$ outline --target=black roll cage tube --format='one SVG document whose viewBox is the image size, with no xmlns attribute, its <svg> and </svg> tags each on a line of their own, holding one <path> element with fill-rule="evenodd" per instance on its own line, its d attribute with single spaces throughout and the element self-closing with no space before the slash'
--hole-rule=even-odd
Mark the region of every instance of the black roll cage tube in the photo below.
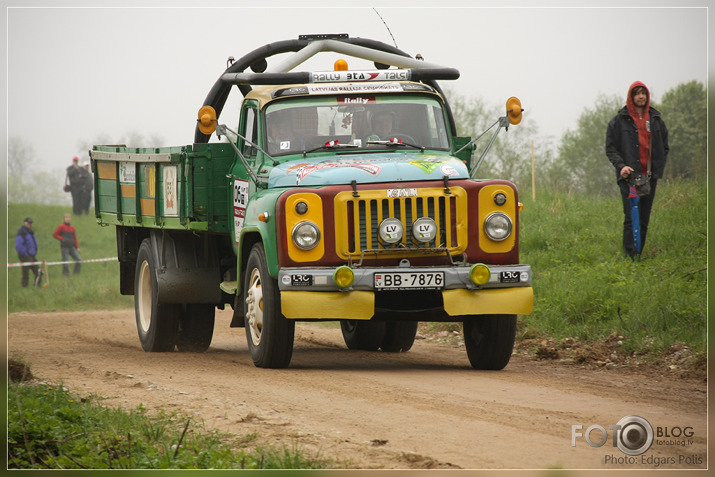
<svg viewBox="0 0 715 477">
<path fill-rule="evenodd" d="M 233 85 L 223 79 L 223 75 L 229 73 L 240 73 L 253 66 L 258 65 L 254 70 L 264 70 L 266 59 L 279 54 L 298 51 L 309 45 L 312 39 L 295 39 L 274 42 L 258 48 L 240 58 L 228 67 L 217 80 L 204 100 L 203 106 L 210 106 L 214 108 L 218 119 L 221 113 Z M 399 55 L 410 58 L 410 55 L 399 49 L 379 41 L 359 37 L 353 38 L 341 37 L 336 40 L 376 50 Z M 456 136 L 456 132 L 453 115 L 449 103 L 445 100 L 445 106 L 449 121 L 452 136 Z M 197 124 L 195 131 L 194 143 L 207 143 L 211 137 L 201 132 Z M 433 88 L 444 98 L 444 94 L 435 80 L 426 79 L 422 81 Z M 244 97 L 253 89 L 249 84 L 238 84 L 238 88 Z"/>
</svg>

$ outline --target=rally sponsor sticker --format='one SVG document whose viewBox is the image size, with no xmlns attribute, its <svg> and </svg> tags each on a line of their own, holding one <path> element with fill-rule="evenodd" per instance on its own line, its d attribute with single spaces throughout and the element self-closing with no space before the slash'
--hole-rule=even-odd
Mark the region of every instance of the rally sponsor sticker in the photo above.
<svg viewBox="0 0 715 477">
<path fill-rule="evenodd" d="M 238 244 L 240 236 L 240 233 L 243 227 L 245 218 L 245 214 L 249 196 L 249 183 L 247 180 L 235 179 L 234 184 L 233 197 L 234 219 L 234 230 L 236 243 Z"/>
<path fill-rule="evenodd" d="M 169 166 L 166 165 L 162 167 L 163 179 L 163 189 L 164 211 L 164 215 L 168 217 L 178 217 L 178 191 L 177 168 L 175 165 Z"/>
<path fill-rule="evenodd" d="M 349 163 L 325 163 L 309 165 L 298 169 L 296 172 L 296 182 L 298 184 L 306 177 L 310 174 L 318 171 L 330 169 L 351 168 L 358 169 L 373 176 L 377 176 L 382 170 L 381 166 L 374 164 L 363 162 L 351 162 Z"/>
</svg>

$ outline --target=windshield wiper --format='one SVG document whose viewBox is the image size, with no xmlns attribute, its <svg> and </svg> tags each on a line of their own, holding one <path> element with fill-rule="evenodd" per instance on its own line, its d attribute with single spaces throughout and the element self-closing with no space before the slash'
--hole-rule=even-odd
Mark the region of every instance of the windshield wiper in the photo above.
<svg viewBox="0 0 715 477">
<path fill-rule="evenodd" d="M 368 140 L 365 144 L 372 145 L 370 144 L 384 145 L 390 147 L 411 147 L 417 149 L 424 153 L 425 147 L 423 146 L 419 146 L 411 143 L 405 142 L 401 139 L 391 138 L 387 140 Z"/>
<path fill-rule="evenodd" d="M 334 141 L 329 141 L 322 145 L 306 151 L 303 151 L 303 155 L 304 157 L 308 154 L 319 150 L 328 149 L 355 148 L 360 147 L 355 144 L 342 144 L 337 140 L 332 140 Z"/>
</svg>

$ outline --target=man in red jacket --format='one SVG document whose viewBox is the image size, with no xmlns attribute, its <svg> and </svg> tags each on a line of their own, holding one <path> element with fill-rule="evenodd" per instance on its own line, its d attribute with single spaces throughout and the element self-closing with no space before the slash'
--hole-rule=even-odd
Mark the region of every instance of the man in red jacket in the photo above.
<svg viewBox="0 0 715 477">
<path fill-rule="evenodd" d="M 63 262 L 68 262 L 68 256 L 71 256 L 75 262 L 73 274 L 79 274 L 81 267 L 81 261 L 80 250 L 75 228 L 71 224 L 71 214 L 65 214 L 63 223 L 58 226 L 53 235 L 53 237 L 60 241 L 62 257 Z M 70 276 L 68 264 L 63 263 L 63 274 L 68 277 Z"/>
<path fill-rule="evenodd" d="M 640 253 L 635 246 L 630 204 L 628 199 L 630 188 L 636 175 L 644 175 L 650 184 L 650 192 L 639 199 L 639 217 L 641 246 L 641 251 L 645 244 L 650 216 L 658 179 L 662 178 L 669 150 L 668 131 L 660 112 L 650 105 L 650 94 L 644 82 L 636 81 L 629 87 L 626 104 L 608 124 L 606 139 L 606 154 L 615 168 L 617 182 L 621 191 L 624 214 L 623 249 L 629 257 L 634 258 Z"/>
</svg>

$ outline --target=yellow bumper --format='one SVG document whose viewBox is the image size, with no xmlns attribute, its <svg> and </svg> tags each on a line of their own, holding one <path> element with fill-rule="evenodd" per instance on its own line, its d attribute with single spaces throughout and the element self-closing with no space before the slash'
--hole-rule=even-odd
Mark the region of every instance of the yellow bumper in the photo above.
<svg viewBox="0 0 715 477">
<path fill-rule="evenodd" d="M 374 314 L 374 293 L 369 291 L 333 292 L 287 291 L 281 291 L 281 310 L 285 317 L 291 319 L 341 319 L 370 320 Z"/>
<path fill-rule="evenodd" d="M 374 314 L 375 292 L 367 291 L 335 292 L 283 291 L 281 295 L 282 314 L 288 319 L 339 319 L 370 320 Z M 449 316 L 484 314 L 514 314 L 529 315 L 533 309 L 533 287 L 515 287 L 510 288 L 483 290 L 469 290 L 463 289 L 443 290 L 444 309 Z"/>
<path fill-rule="evenodd" d="M 484 314 L 515 314 L 526 315 L 531 314 L 533 307 L 533 287 L 515 287 L 508 288 L 481 290 L 472 291 L 464 289 L 443 290 L 444 309 L 449 316 Z"/>
</svg>

